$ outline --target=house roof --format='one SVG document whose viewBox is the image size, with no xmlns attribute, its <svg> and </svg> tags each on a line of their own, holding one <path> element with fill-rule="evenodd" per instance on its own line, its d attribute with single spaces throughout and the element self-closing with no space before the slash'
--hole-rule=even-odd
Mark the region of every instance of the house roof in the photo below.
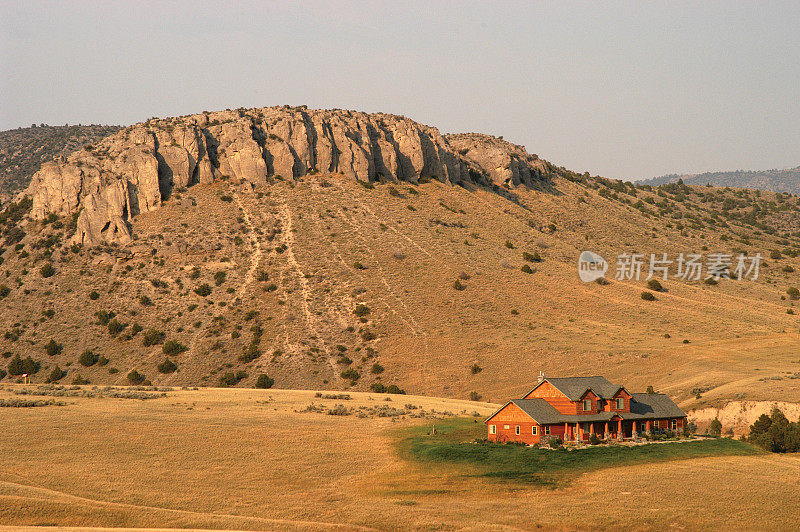
<svg viewBox="0 0 800 532">
<path fill-rule="evenodd" d="M 667 395 L 656 393 L 651 394 L 645 393 L 633 393 L 630 405 L 631 413 L 621 413 L 622 419 L 649 419 L 686 417 L 686 415 Z"/>
<path fill-rule="evenodd" d="M 526 399 L 517 399 L 510 401 L 487 418 L 487 422 L 498 413 L 512 403 L 518 407 L 540 425 L 552 424 L 603 421 L 609 421 L 616 417 L 628 420 L 673 418 L 686 417 L 686 414 L 667 396 L 663 394 L 632 393 L 633 399 L 630 404 L 631 412 L 620 413 L 616 412 L 601 412 L 583 415 L 575 415 L 563 414 L 544 399 L 540 398 Z"/>
<path fill-rule="evenodd" d="M 579 401 L 586 391 L 590 389 L 599 397 L 603 399 L 611 399 L 620 389 L 624 389 L 624 387 L 612 383 L 602 376 L 591 376 L 587 377 L 546 378 L 541 382 L 548 382 L 560 391 L 572 401 Z M 527 395 L 537 388 L 541 383 L 538 383 Z"/>
</svg>

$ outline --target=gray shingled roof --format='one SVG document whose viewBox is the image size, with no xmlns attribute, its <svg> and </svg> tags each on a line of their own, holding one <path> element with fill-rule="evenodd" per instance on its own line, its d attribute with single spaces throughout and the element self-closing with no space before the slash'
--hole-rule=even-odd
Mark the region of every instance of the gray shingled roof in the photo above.
<svg viewBox="0 0 800 532">
<path fill-rule="evenodd" d="M 620 414 L 625 419 L 646 419 L 686 417 L 686 415 L 667 395 L 663 394 L 633 393 L 631 404 L 631 412 Z"/>
<path fill-rule="evenodd" d="M 678 418 L 687 416 L 667 395 L 661 394 L 634 393 L 631 403 L 631 413 L 602 412 L 585 415 L 569 415 L 561 413 L 543 398 L 524 399 L 517 399 L 510 401 L 526 413 L 540 425 L 551 424 L 602 421 L 607 421 L 618 415 L 626 420 Z M 508 403 L 491 415 L 487 420 L 492 418 L 498 412 L 506 407 Z"/>
<path fill-rule="evenodd" d="M 548 378 L 544 379 L 554 386 L 568 397 L 572 401 L 578 401 L 587 389 L 591 388 L 593 392 L 603 399 L 611 399 L 614 395 L 621 387 L 610 382 L 602 376 L 592 376 L 588 377 Z"/>
</svg>

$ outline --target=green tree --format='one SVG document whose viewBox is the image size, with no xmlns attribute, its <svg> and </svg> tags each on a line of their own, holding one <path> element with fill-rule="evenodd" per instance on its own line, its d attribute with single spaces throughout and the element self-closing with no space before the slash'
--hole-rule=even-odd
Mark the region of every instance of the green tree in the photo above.
<svg viewBox="0 0 800 532">
<path fill-rule="evenodd" d="M 720 437 L 722 430 L 722 425 L 719 419 L 715 418 L 716 419 L 712 420 L 709 426 L 709 434 L 713 437 L 717 438 Z"/>
</svg>

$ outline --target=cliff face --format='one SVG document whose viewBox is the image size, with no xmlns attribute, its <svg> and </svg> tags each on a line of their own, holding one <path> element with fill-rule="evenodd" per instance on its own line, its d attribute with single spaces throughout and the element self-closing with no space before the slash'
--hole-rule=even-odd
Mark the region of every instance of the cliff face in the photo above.
<svg viewBox="0 0 800 532">
<path fill-rule="evenodd" d="M 306 108 L 277 107 L 207 113 L 168 119 L 154 119 L 130 127 L 90 147 L 44 165 L 33 179 L 27 193 L 33 198 L 32 217 L 42 219 L 53 213 L 61 215 L 79 213 L 75 243 L 128 242 L 131 238 L 127 221 L 138 214 L 156 209 L 172 190 L 222 179 L 234 179 L 260 185 L 273 178 L 292 179 L 311 173 L 331 173 L 366 182 L 383 179 L 415 182 L 424 177 L 452 183 L 465 182 L 505 186 L 531 185 L 552 175 L 553 167 L 517 146 L 489 136 L 474 134 L 442 136 L 438 130 L 399 116 L 335 110 L 310 110 Z"/>
</svg>

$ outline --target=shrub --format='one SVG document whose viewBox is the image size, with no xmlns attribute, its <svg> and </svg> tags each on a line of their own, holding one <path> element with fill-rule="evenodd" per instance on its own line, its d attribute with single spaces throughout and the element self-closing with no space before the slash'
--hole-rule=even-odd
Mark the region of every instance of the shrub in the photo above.
<svg viewBox="0 0 800 532">
<path fill-rule="evenodd" d="M 215 284 L 218 286 L 222 285 L 225 281 L 226 279 L 226 275 L 227 275 L 225 271 L 217 271 L 214 275 Z"/>
<path fill-rule="evenodd" d="M 393 384 L 385 388 L 386 393 L 393 394 L 406 394 L 405 390 L 404 390 L 400 388 L 396 385 Z"/>
<path fill-rule="evenodd" d="M 563 441 L 561 438 L 555 437 L 556 438 L 551 438 L 548 442 L 551 448 L 561 448 L 563 445 Z"/>
<path fill-rule="evenodd" d="M 795 287 L 791 287 L 786 290 L 786 293 L 789 295 L 790 299 L 795 300 L 800 299 L 800 290 L 799 290 Z"/>
<path fill-rule="evenodd" d="M 72 384 L 73 385 L 83 385 L 90 384 L 89 380 L 84 378 L 79 374 L 73 379 Z"/>
<path fill-rule="evenodd" d="M 482 396 L 477 392 L 476 391 L 472 391 L 469 395 L 469 400 L 472 401 L 480 401 Z"/>
<path fill-rule="evenodd" d="M 773 250 L 772 252 L 771 250 L 769 257 L 774 260 L 778 260 L 782 258 L 782 256 L 781 252 L 777 250 Z"/>
<path fill-rule="evenodd" d="M 90 300 L 94 300 L 92 301 L 99 299 L 100 296 L 98 292 L 96 291 L 91 291 L 89 295 Z"/>
<path fill-rule="evenodd" d="M 590 434 L 588 442 L 592 445 L 597 445 L 601 443 L 601 441 L 599 437 L 598 437 L 596 433 L 591 433 L 593 434 Z"/>
<path fill-rule="evenodd" d="M 48 382 L 56 382 L 62 379 L 66 374 L 57 364 L 51 372 L 48 378 Z"/>
<path fill-rule="evenodd" d="M 652 385 L 648 385 L 647 390 L 646 388 L 646 393 L 649 394 L 654 394 L 656 393 Z"/>
<path fill-rule="evenodd" d="M 373 392 L 378 393 L 384 393 L 386 392 L 386 388 L 383 384 L 379 382 L 374 382 L 376 383 L 372 383 L 370 387 Z"/>
<path fill-rule="evenodd" d="M 202 297 L 206 297 L 210 295 L 212 291 L 211 287 L 206 283 L 205 283 L 194 289 L 194 292 L 198 295 Z"/>
<path fill-rule="evenodd" d="M 233 197 L 232 197 L 229 195 L 223 195 L 219 197 L 221 201 L 229 203 L 233 202 Z"/>
<path fill-rule="evenodd" d="M 604 277 L 601 277 L 595 280 L 595 282 L 599 285 L 603 286 L 611 284 L 610 283 L 610 281 Z"/>
<path fill-rule="evenodd" d="M 51 263 L 46 263 L 45 265 L 40 268 L 40 275 L 44 278 L 48 278 L 55 274 L 55 270 L 52 265 Z"/>
<path fill-rule="evenodd" d="M 271 388 L 274 384 L 274 379 L 270 378 L 267 374 L 260 374 L 257 379 L 255 385 L 256 388 L 265 389 Z"/>
<path fill-rule="evenodd" d="M 98 356 L 94 354 L 91 350 L 86 350 L 79 356 L 79 361 L 83 366 L 88 367 L 92 366 L 98 362 L 99 358 Z"/>
<path fill-rule="evenodd" d="M 376 375 L 381 373 L 384 371 L 384 367 L 377 362 L 372 365 L 371 370 L 370 370 L 372 374 L 376 374 Z"/>
<path fill-rule="evenodd" d="M 459 280 L 457 278 L 453 284 L 453 288 L 460 291 L 466 289 L 466 285 L 465 285 Z"/>
<path fill-rule="evenodd" d="M 243 379 L 247 377 L 246 372 L 240 370 L 235 373 L 233 372 L 228 372 L 221 376 L 219 380 L 219 384 L 224 387 L 233 386 L 237 384 Z"/>
<path fill-rule="evenodd" d="M 657 279 L 653 278 L 654 279 L 650 279 L 647 283 L 647 287 L 651 290 L 659 292 L 664 291 L 664 289 L 660 282 Z"/>
<path fill-rule="evenodd" d="M 144 333 L 143 338 L 143 346 L 147 347 L 159 344 L 163 342 L 166 336 L 164 332 L 153 329 L 150 329 Z"/>
<path fill-rule="evenodd" d="M 113 318 L 108 324 L 107 328 L 110 335 L 114 337 L 123 331 L 127 327 L 127 323 L 123 323 Z"/>
<path fill-rule="evenodd" d="M 107 365 L 110 361 L 109 359 L 104 356 L 100 355 L 98 359 L 97 364 L 99 366 L 103 366 Z"/>
<path fill-rule="evenodd" d="M 470 371 L 473 375 L 477 374 L 481 372 L 483 368 L 481 367 L 476 363 L 475 363 L 470 367 Z"/>
<path fill-rule="evenodd" d="M 542 262 L 542 258 L 538 252 L 535 252 L 532 254 L 528 252 L 523 252 L 522 255 L 523 259 L 529 262 Z"/>
<path fill-rule="evenodd" d="M 366 269 L 366 268 L 363 264 L 359 262 L 355 262 L 353 265 L 354 268 L 358 270 L 362 270 Z"/>
<path fill-rule="evenodd" d="M 53 356 L 60 354 L 63 350 L 63 345 L 54 341 L 56 340 L 51 339 L 45 346 L 45 350 L 48 356 Z"/>
<path fill-rule="evenodd" d="M 25 373 L 24 368 L 23 362 L 17 353 L 12 359 L 9 363 L 8 368 L 8 374 L 12 376 L 17 376 Z"/>
<path fill-rule="evenodd" d="M 0 369 L 0 380 L 4 379 L 6 377 L 7 373 L 5 370 Z"/>
<path fill-rule="evenodd" d="M 171 374 L 177 370 L 178 366 L 168 358 L 167 358 L 157 366 L 158 371 L 163 374 Z"/>
<path fill-rule="evenodd" d="M 95 312 L 95 315 L 98 319 L 98 323 L 102 325 L 108 325 L 111 319 L 117 315 L 112 311 L 108 311 L 102 310 Z"/>
<path fill-rule="evenodd" d="M 716 419 L 712 420 L 709 426 L 709 434 L 713 437 L 717 438 L 720 437 L 722 430 L 722 425 L 719 419 L 715 418 Z"/>
<path fill-rule="evenodd" d="M 534 273 L 534 272 L 530 266 L 526 264 L 521 267 L 521 271 L 525 273 L 531 274 Z"/>
<path fill-rule="evenodd" d="M 373 340 L 377 338 L 376 334 L 369 330 L 365 329 L 361 331 L 360 335 L 363 341 L 369 341 Z"/>
<path fill-rule="evenodd" d="M 514 245 L 510 240 L 506 240 L 505 244 L 504 244 L 506 248 L 510 249 L 514 249 L 515 246 Z"/>
<path fill-rule="evenodd" d="M 128 381 L 135 385 L 142 384 L 146 380 L 146 376 L 144 374 L 140 374 L 137 370 L 133 370 L 128 373 L 127 377 Z"/>
<path fill-rule="evenodd" d="M 139 301 L 142 306 L 152 306 L 153 304 L 152 300 L 147 295 L 144 295 L 140 296 Z"/>
<path fill-rule="evenodd" d="M 641 293 L 641 298 L 646 301 L 655 301 L 656 299 L 654 295 L 650 292 L 645 291 Z"/>
<path fill-rule="evenodd" d="M 369 307 L 363 304 L 357 304 L 353 312 L 357 317 L 363 317 L 368 315 L 371 311 Z"/>
<path fill-rule="evenodd" d="M 710 278 L 706 278 L 704 281 L 705 284 L 710 286 L 714 286 L 718 285 L 718 280 L 712 277 L 708 277 Z"/>
<path fill-rule="evenodd" d="M 175 340 L 167 340 L 162 346 L 162 352 L 166 355 L 170 355 L 175 356 L 180 354 L 188 350 L 186 346 L 179 342 Z"/>
<path fill-rule="evenodd" d="M 360 377 L 360 374 L 355 369 L 351 368 L 350 368 L 342 372 L 341 373 L 341 377 L 345 379 L 351 380 L 353 382 L 357 381 Z"/>
<path fill-rule="evenodd" d="M 7 285 L 3 284 L 4 285 L 0 285 L 0 299 L 4 298 L 10 294 L 11 290 Z"/>
</svg>

